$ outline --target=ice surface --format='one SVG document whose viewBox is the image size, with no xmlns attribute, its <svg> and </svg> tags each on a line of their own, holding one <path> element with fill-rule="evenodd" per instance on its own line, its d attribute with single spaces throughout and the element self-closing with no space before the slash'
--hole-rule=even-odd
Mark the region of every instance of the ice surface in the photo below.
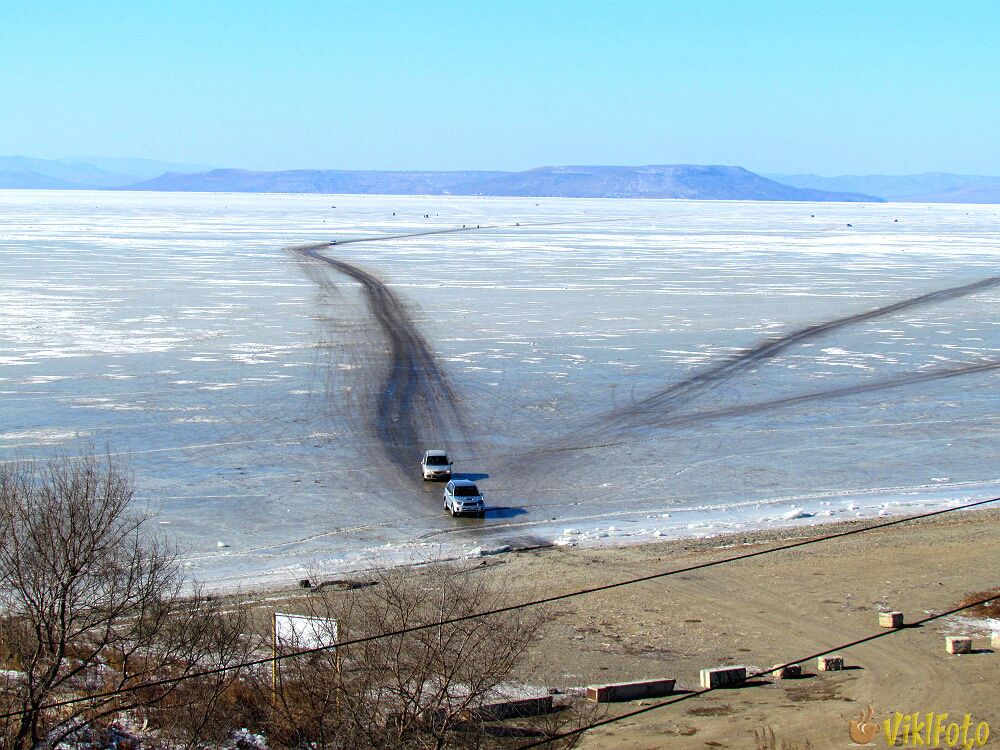
<svg viewBox="0 0 1000 750">
<path fill-rule="evenodd" d="M 142 496 L 184 546 L 190 571 L 212 586 L 225 586 L 346 570 L 377 561 L 463 556 L 514 544 L 613 544 L 903 512 L 997 494 L 1000 488 L 999 375 L 995 371 L 672 427 L 633 427 L 620 439 L 553 454 L 586 425 L 770 336 L 996 274 L 1000 252 L 999 208 L 990 205 L 838 204 L 416 197 L 0 191 L 0 457 L 7 460 L 106 445 L 129 456 Z M 319 241 L 462 226 L 497 228 L 329 248 L 329 254 L 374 271 L 412 305 L 414 317 L 433 345 L 474 422 L 469 448 L 414 445 L 413 476 L 404 477 L 382 457 L 356 395 L 364 380 L 356 348 L 381 346 L 357 286 L 331 272 L 320 285 L 284 247 Z M 762 362 L 678 407 L 692 414 L 882 380 L 917 371 L 1000 359 L 1000 291 L 993 289 L 839 330 Z M 458 471 L 477 479 L 491 509 L 485 520 L 451 518 L 441 513 L 440 485 L 421 483 L 415 464 L 426 447 L 450 448 Z"/>
</svg>

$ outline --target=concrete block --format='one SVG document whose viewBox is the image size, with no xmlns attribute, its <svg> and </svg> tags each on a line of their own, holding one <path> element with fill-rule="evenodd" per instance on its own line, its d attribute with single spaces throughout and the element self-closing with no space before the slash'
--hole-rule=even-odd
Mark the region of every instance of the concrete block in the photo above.
<svg viewBox="0 0 1000 750">
<path fill-rule="evenodd" d="M 505 700 L 490 700 L 482 705 L 470 711 L 471 716 L 485 721 L 500 721 L 512 718 L 518 718 L 543 715 L 553 711 L 553 696 L 548 694 L 529 697 L 516 698 Z"/>
<path fill-rule="evenodd" d="M 817 657 L 817 671 L 841 671 L 844 667 L 844 661 L 843 657 L 835 655 Z"/>
<path fill-rule="evenodd" d="M 994 631 L 991 635 L 991 649 L 1000 649 L 1000 631 Z"/>
<path fill-rule="evenodd" d="M 904 622 L 903 612 L 895 611 L 889 612 L 880 612 L 878 616 L 878 623 L 881 628 L 894 629 L 902 627 Z"/>
<path fill-rule="evenodd" d="M 745 666 L 734 666 L 732 667 L 723 667 L 702 669 L 700 673 L 700 683 L 703 688 L 714 688 L 735 686 L 745 681 L 747 672 Z"/>
<path fill-rule="evenodd" d="M 946 638 L 946 651 L 950 654 L 967 654 L 972 652 L 972 640 L 970 637 L 956 636 L 950 636 Z"/>
<path fill-rule="evenodd" d="M 676 680 L 665 678 L 652 679 L 617 683 L 613 683 L 587 686 L 586 695 L 588 700 L 600 703 L 632 700 L 650 697 L 658 697 L 672 694 Z"/>
<path fill-rule="evenodd" d="M 801 665 L 795 664 L 790 664 L 774 671 L 772 674 L 776 679 L 796 679 L 802 677 L 802 672 Z M 782 665 L 775 665 L 776 668 Z"/>
</svg>

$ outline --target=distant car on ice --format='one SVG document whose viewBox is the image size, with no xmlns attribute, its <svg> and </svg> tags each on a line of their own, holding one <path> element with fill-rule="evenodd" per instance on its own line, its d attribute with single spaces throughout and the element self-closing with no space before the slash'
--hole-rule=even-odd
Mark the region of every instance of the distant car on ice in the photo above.
<svg viewBox="0 0 1000 750">
<path fill-rule="evenodd" d="M 422 475 L 424 480 L 440 479 L 441 480 L 450 479 L 452 475 L 452 464 L 449 460 L 445 451 L 439 450 L 427 450 L 420 463 Z"/>
<path fill-rule="evenodd" d="M 466 514 L 485 518 L 485 504 L 484 497 L 474 481 L 468 480 L 453 480 L 448 482 L 444 490 L 443 501 L 444 508 L 454 516 Z"/>
</svg>

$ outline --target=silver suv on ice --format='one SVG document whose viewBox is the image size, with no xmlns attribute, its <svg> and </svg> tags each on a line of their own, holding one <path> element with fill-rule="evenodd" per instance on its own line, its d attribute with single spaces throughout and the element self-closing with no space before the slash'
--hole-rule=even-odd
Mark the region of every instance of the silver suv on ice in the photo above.
<svg viewBox="0 0 1000 750">
<path fill-rule="evenodd" d="M 420 463 L 422 475 L 424 480 L 440 479 L 450 479 L 452 475 L 452 464 L 449 460 L 445 451 L 441 450 L 427 450 Z"/>
<path fill-rule="evenodd" d="M 486 510 L 484 498 L 474 481 L 457 479 L 448 482 L 444 490 L 443 499 L 444 509 L 450 512 L 452 516 L 467 514 L 483 518 Z"/>
</svg>

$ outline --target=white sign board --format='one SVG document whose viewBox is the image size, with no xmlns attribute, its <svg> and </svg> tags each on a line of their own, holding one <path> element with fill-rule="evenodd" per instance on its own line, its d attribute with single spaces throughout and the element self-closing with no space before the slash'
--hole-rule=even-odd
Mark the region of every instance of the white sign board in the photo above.
<svg viewBox="0 0 1000 750">
<path fill-rule="evenodd" d="M 308 649 L 332 646 L 336 645 L 338 637 L 338 624 L 335 619 L 298 615 L 275 613 L 274 618 L 275 649 Z"/>
</svg>

